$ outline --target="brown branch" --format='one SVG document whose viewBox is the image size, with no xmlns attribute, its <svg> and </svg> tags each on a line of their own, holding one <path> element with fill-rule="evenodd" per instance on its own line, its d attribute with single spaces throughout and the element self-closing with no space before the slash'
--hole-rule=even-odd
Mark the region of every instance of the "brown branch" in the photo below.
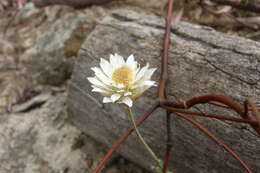
<svg viewBox="0 0 260 173">
<path fill-rule="evenodd" d="M 171 114 L 168 110 L 166 113 L 166 131 L 167 137 L 166 148 L 164 160 L 163 171 L 163 173 L 166 173 L 168 168 L 171 154 L 172 145 L 171 136 L 172 136 L 171 129 L 171 115 L 169 114 Z"/>
<path fill-rule="evenodd" d="M 163 54 L 161 62 L 161 74 L 159 86 L 158 95 L 160 100 L 164 100 L 166 97 L 166 86 L 168 79 L 168 52 L 170 40 L 171 22 L 172 16 L 173 4 L 173 0 L 168 0 L 168 9 L 167 16 L 165 19 L 166 25 L 165 29 L 165 33 L 163 47 Z"/>
<path fill-rule="evenodd" d="M 240 162 L 241 165 L 245 168 L 248 173 L 253 173 L 249 167 L 245 162 L 241 160 L 239 156 L 230 148 L 227 146 L 221 141 L 217 138 L 207 129 L 199 123 L 196 121 L 182 114 L 178 113 L 175 114 L 189 122 L 199 129 L 200 131 L 206 135 L 213 141 L 218 145 L 224 149 L 226 151 L 235 159 Z"/>
<path fill-rule="evenodd" d="M 249 106 L 248 101 L 247 99 L 244 103 L 244 118 L 245 116 L 248 120 Z"/>
<path fill-rule="evenodd" d="M 178 112 L 178 113 L 182 113 L 192 115 L 204 117 L 211 118 L 215 118 L 215 119 L 231 121 L 239 123 L 244 123 L 252 125 L 258 125 L 258 122 L 253 120 L 243 119 L 233 117 L 223 116 L 225 115 L 212 114 L 208 114 L 197 112 L 181 109 L 179 109 L 167 106 L 162 105 L 161 107 L 173 113 Z"/>
<path fill-rule="evenodd" d="M 167 16 L 165 20 L 166 25 L 165 29 L 165 33 L 163 47 L 163 54 L 161 66 L 161 73 L 159 89 L 158 93 L 159 99 L 160 100 L 165 100 L 167 97 L 166 89 L 166 85 L 168 81 L 168 62 L 170 38 L 171 25 L 173 6 L 173 0 L 168 0 L 168 7 Z M 170 114 L 172 114 L 168 111 L 166 111 L 166 131 L 167 137 L 165 154 L 163 166 L 163 173 L 167 173 L 167 171 L 169 164 L 171 152 L 172 145 L 171 142 L 171 118 Z"/>
<path fill-rule="evenodd" d="M 260 131 L 260 114 L 258 110 L 257 110 L 255 105 L 251 100 L 247 100 L 248 104 L 252 107 L 252 113 L 255 117 L 257 122 L 258 122 L 258 128 Z"/>
<path fill-rule="evenodd" d="M 167 100 L 166 100 L 162 102 L 161 103 L 167 106 L 171 106 L 177 108 L 190 108 L 198 104 L 203 104 L 207 103 L 211 101 L 219 102 L 223 104 L 224 104 L 232 109 L 238 113 L 239 115 L 244 116 L 244 111 L 242 106 L 241 105 L 226 97 L 221 95 L 211 94 L 207 94 L 205 95 L 199 96 L 183 102 L 174 102 Z"/>
<path fill-rule="evenodd" d="M 167 100 L 163 101 L 161 101 L 161 105 L 170 106 L 170 107 L 179 108 L 189 108 L 195 105 L 199 104 L 203 104 L 207 103 L 211 101 L 219 102 L 223 104 L 224 104 L 232 109 L 237 113 L 243 118 L 249 120 L 255 121 L 256 119 L 255 117 L 247 115 L 245 116 L 244 112 L 244 108 L 239 104 L 235 102 L 227 97 L 220 95 L 210 94 L 205 95 L 196 97 L 195 97 L 187 101 L 182 102 L 178 102 L 178 103 Z M 260 134 L 260 129 L 258 125 L 251 125 L 258 134 Z"/>
<path fill-rule="evenodd" d="M 241 9 L 255 12 L 259 13 L 260 11 L 260 1 L 258 0 L 211 0 L 211 1 L 221 4 L 225 5 L 229 5 L 233 7 Z"/>
<path fill-rule="evenodd" d="M 24 6 L 25 1 L 24 3 L 24 0 L 17 0 L 17 4 L 19 10 L 20 9 Z"/>
<path fill-rule="evenodd" d="M 225 109 L 229 109 L 231 108 L 223 104 L 217 102 L 211 101 L 206 104 L 209 104 L 214 105 L 220 107 L 227 108 Z M 248 110 L 252 110 L 252 108 L 248 106 L 247 110 L 248 108 Z M 257 110 L 260 110 L 260 107 L 256 107 Z"/>
<path fill-rule="evenodd" d="M 113 144 L 105 155 L 102 159 L 98 164 L 96 168 L 91 172 L 94 173 L 98 173 L 102 167 L 103 167 L 106 162 L 111 156 L 119 147 L 129 136 L 134 130 L 133 128 L 130 128 Z M 159 102 L 156 102 L 150 109 L 141 116 L 141 118 L 136 121 L 136 125 L 139 126 L 143 123 L 142 122 L 146 120 L 159 106 Z"/>
</svg>

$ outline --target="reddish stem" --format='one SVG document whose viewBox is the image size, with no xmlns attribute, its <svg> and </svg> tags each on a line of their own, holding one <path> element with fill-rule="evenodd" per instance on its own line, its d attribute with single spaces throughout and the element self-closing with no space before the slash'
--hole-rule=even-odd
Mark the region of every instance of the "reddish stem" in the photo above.
<svg viewBox="0 0 260 173">
<path fill-rule="evenodd" d="M 105 155 L 102 159 L 98 164 L 96 168 L 91 172 L 94 173 L 98 173 L 102 167 L 103 167 L 106 162 L 111 156 L 119 147 L 128 137 L 134 130 L 133 128 L 130 128 L 113 144 Z M 141 118 L 136 121 L 136 125 L 139 126 L 141 125 L 143 121 L 144 121 L 158 108 L 159 104 L 157 101 L 150 109 L 141 116 Z"/>
<path fill-rule="evenodd" d="M 222 107 L 228 109 L 229 109 L 231 108 L 223 104 L 217 102 L 211 101 L 207 103 L 210 104 L 220 107 Z M 248 110 L 250 110 L 251 112 L 252 108 L 248 106 Z M 255 108 L 258 110 L 260 110 L 260 108 L 258 107 Z"/>
<path fill-rule="evenodd" d="M 161 106 L 161 107 L 173 113 L 177 112 L 180 113 L 189 114 L 197 116 L 212 118 L 223 120 L 231 121 L 241 123 L 245 123 L 253 125 L 257 125 L 258 124 L 257 121 L 245 119 L 236 118 L 234 117 L 230 117 L 222 115 L 212 114 L 206 114 L 198 112 L 191 111 L 187 110 L 174 108 L 162 105 Z"/>
<path fill-rule="evenodd" d="M 163 47 L 163 54 L 161 66 L 161 74 L 159 87 L 158 96 L 160 100 L 164 100 L 167 98 L 166 93 L 166 86 L 168 79 L 168 57 L 169 53 L 168 53 L 170 41 L 171 22 L 172 18 L 173 2 L 175 1 L 171 0 L 168 0 L 168 7 L 167 16 L 165 19 L 165 23 L 166 23 L 164 40 Z M 166 122 L 167 138 L 165 154 L 163 169 L 163 173 L 166 173 L 169 165 L 169 163 L 171 152 L 172 145 L 171 144 L 171 121 L 170 112 L 166 111 Z"/>
<path fill-rule="evenodd" d="M 176 108 L 189 108 L 195 105 L 199 104 L 203 104 L 207 103 L 211 101 L 219 102 L 223 104 L 224 104 L 232 109 L 242 117 L 249 120 L 255 121 L 255 117 L 251 116 L 245 116 L 243 107 L 239 104 L 235 102 L 227 97 L 220 95 L 212 94 L 208 94 L 206 95 L 195 97 L 189 100 L 184 102 L 180 102 L 176 103 L 168 100 L 162 101 L 161 100 L 161 105 L 164 104 L 162 105 L 170 106 Z M 259 125 L 251 125 L 258 134 L 260 134 L 260 128 L 257 126 Z"/>
<path fill-rule="evenodd" d="M 172 17 L 173 1 L 174 0 L 168 0 L 168 9 L 167 16 L 165 19 L 165 23 L 166 23 L 164 40 L 163 47 L 163 53 L 161 67 L 161 74 L 159 86 L 158 95 L 160 100 L 164 100 L 166 97 L 166 86 L 168 79 L 168 52 L 170 41 L 171 22 Z"/>
<path fill-rule="evenodd" d="M 244 118 L 245 116 L 248 120 L 249 117 L 248 114 L 249 108 L 248 101 L 247 99 L 244 103 Z"/>
<path fill-rule="evenodd" d="M 226 151 L 235 159 L 240 162 L 241 165 L 245 168 L 248 173 L 254 173 L 251 170 L 244 161 L 243 162 L 240 158 L 232 149 L 227 146 L 221 141 L 217 138 L 207 129 L 199 123 L 196 121 L 180 113 L 177 113 L 175 114 L 189 122 L 199 129 L 202 132 L 206 135 L 213 141 L 218 145 L 221 147 Z"/>
<path fill-rule="evenodd" d="M 22 8 L 24 4 L 24 0 L 17 0 L 18 9 L 21 9 Z"/>
<path fill-rule="evenodd" d="M 171 137 L 172 136 L 171 129 L 171 115 L 169 114 L 171 114 L 168 110 L 166 113 L 166 130 L 167 138 L 166 149 L 165 153 L 164 162 L 163 173 L 166 173 L 169 166 L 169 164 L 171 153 L 172 146 Z"/>
<path fill-rule="evenodd" d="M 179 102 L 175 103 L 171 101 L 165 100 L 167 101 L 163 101 L 163 104 L 175 107 L 176 108 L 189 108 L 198 104 L 203 104 L 207 103 L 211 101 L 219 102 L 226 105 L 227 106 L 231 108 L 239 114 L 244 116 L 244 112 L 242 106 L 241 106 L 237 103 L 230 99 L 226 97 L 221 95 L 211 94 L 206 94 L 208 95 L 204 95 L 196 97 L 195 97 L 184 102 Z"/>
</svg>

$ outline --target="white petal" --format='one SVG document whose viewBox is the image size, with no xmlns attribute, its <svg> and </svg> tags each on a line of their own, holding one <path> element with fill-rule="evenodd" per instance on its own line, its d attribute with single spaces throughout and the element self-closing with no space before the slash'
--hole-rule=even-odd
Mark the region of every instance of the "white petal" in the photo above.
<svg viewBox="0 0 260 173">
<path fill-rule="evenodd" d="M 89 77 L 86 79 L 90 80 L 88 81 L 94 85 L 102 87 L 106 87 L 105 84 L 100 81 L 95 77 Z"/>
<path fill-rule="evenodd" d="M 132 102 L 131 98 L 127 97 L 125 97 L 121 102 L 125 104 L 130 107 L 132 107 L 133 101 Z"/>
<path fill-rule="evenodd" d="M 116 57 L 115 56 L 111 54 L 110 57 L 110 63 L 112 66 L 112 71 L 114 71 L 117 67 L 118 69 L 118 65 L 116 61 Z"/>
<path fill-rule="evenodd" d="M 140 64 L 137 64 L 137 67 L 134 71 L 134 73 L 135 79 L 140 70 Z"/>
<path fill-rule="evenodd" d="M 134 86 L 140 85 L 138 86 L 142 85 L 142 83 L 148 80 L 150 80 L 151 77 L 154 72 L 155 72 L 156 68 L 153 68 L 146 70 L 145 74 L 138 80 L 135 80 L 134 82 Z M 154 86 L 156 86 L 155 84 Z"/>
<path fill-rule="evenodd" d="M 112 85 L 110 84 L 114 82 L 113 81 L 105 75 L 101 69 L 97 67 L 94 67 L 90 69 L 92 70 L 96 73 L 95 74 L 100 80 L 101 81 L 105 84 L 108 85 Z"/>
<path fill-rule="evenodd" d="M 109 103 L 114 102 L 110 99 L 112 98 L 106 97 L 103 98 L 103 103 Z"/>
<path fill-rule="evenodd" d="M 134 56 L 132 55 L 130 55 L 127 60 L 126 63 L 127 66 L 131 68 L 131 69 L 135 71 L 137 67 L 137 63 L 134 59 Z"/>
<path fill-rule="evenodd" d="M 154 81 L 153 81 L 147 80 L 149 81 L 144 81 L 143 84 L 145 86 L 156 86 L 156 82 Z"/>
<path fill-rule="evenodd" d="M 96 92 L 100 93 L 109 94 L 109 92 L 105 90 L 100 88 L 94 87 L 92 90 L 92 92 Z"/>
<path fill-rule="evenodd" d="M 146 72 L 144 80 L 149 80 L 153 74 L 156 70 L 158 68 L 152 68 L 150 69 Z"/>
<path fill-rule="evenodd" d="M 145 86 L 141 87 L 136 88 L 135 93 L 134 91 L 134 95 L 130 96 L 134 99 L 136 99 L 142 95 L 146 90 L 150 88 L 151 87 Z"/>
<path fill-rule="evenodd" d="M 152 86 L 157 86 L 155 81 L 151 81 L 147 80 L 149 81 L 145 81 L 134 83 L 136 84 L 132 86 L 132 88 L 137 89 L 138 88 L 147 87 L 147 89 L 151 87 Z"/>
<path fill-rule="evenodd" d="M 111 96 L 111 100 L 114 102 L 118 100 L 121 96 L 120 94 L 114 94 Z"/>
<path fill-rule="evenodd" d="M 113 70 L 112 65 L 106 60 L 102 58 L 101 58 L 100 62 L 100 66 L 103 72 L 109 77 L 111 77 Z"/>
<path fill-rule="evenodd" d="M 145 74 L 148 69 L 149 65 L 150 64 L 146 64 L 146 66 L 141 69 L 137 74 L 135 80 L 136 81 L 140 80 Z"/>
<path fill-rule="evenodd" d="M 123 95 L 125 96 L 129 96 L 132 95 L 132 92 L 127 92 Z"/>
<path fill-rule="evenodd" d="M 123 57 L 117 54 L 113 55 L 116 57 L 117 61 L 117 63 L 120 65 L 118 66 L 122 66 L 125 65 L 125 61 Z"/>
<path fill-rule="evenodd" d="M 110 63 L 113 67 L 112 71 L 113 70 L 114 72 L 115 69 L 120 67 L 124 65 L 125 63 L 125 62 L 122 56 L 121 56 L 117 54 L 113 55 L 110 55 Z"/>
</svg>

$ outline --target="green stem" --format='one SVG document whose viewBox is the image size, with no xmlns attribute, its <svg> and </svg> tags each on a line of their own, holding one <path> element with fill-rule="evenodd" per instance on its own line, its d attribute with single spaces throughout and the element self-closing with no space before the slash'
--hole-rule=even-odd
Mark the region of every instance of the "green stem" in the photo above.
<svg viewBox="0 0 260 173">
<path fill-rule="evenodd" d="M 152 150 L 145 141 L 141 135 L 136 125 L 133 114 L 132 115 L 132 111 L 130 107 L 126 108 L 128 109 L 128 113 L 129 119 L 130 122 L 133 127 L 136 134 L 139 139 L 144 146 L 145 148 L 151 156 L 157 163 L 158 167 L 162 170 L 163 170 L 163 167 L 160 159 L 158 159 L 158 158 Z"/>
</svg>

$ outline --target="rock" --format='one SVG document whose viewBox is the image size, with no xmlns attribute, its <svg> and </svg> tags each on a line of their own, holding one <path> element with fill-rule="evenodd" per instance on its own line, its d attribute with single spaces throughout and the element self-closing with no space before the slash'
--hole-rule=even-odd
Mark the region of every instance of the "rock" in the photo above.
<svg viewBox="0 0 260 173">
<path fill-rule="evenodd" d="M 72 14 L 65 14 L 59 18 L 55 20 L 47 21 L 42 25 L 37 28 L 37 30 L 33 30 L 31 34 L 35 36 L 35 40 L 31 39 L 34 37 L 29 36 L 30 42 L 26 42 L 30 44 L 26 44 L 27 48 L 22 58 L 25 59 L 27 69 L 30 73 L 34 74 L 34 78 L 38 81 L 38 83 L 44 84 L 55 85 L 61 85 L 70 76 L 73 62 L 73 56 L 76 55 L 79 48 L 75 47 L 74 53 L 67 54 L 66 49 L 66 45 L 70 43 L 70 39 L 74 38 L 74 33 L 78 28 L 82 28 L 82 24 L 85 19 L 86 15 L 82 14 L 70 13 Z M 53 8 L 51 13 L 58 13 L 59 10 L 62 10 L 62 8 Z M 29 28 L 24 28 L 20 33 L 27 32 L 33 25 L 32 23 Z M 46 14 L 48 14 L 47 9 L 46 10 Z M 44 31 L 48 30 L 48 32 Z"/>
<path fill-rule="evenodd" d="M 85 28 L 88 28 L 93 20 L 89 22 L 89 25 L 85 26 L 87 22 L 83 23 L 88 15 L 73 13 L 66 14 L 69 9 L 65 7 L 52 7 L 42 10 L 35 8 L 32 3 L 27 3 L 18 13 L 9 26 L 7 24 L 7 17 L 1 14 L 0 25 L 2 25 L 0 35 L 1 40 L 0 43 L 0 94 L 0 114 L 11 110 L 11 106 L 20 102 L 25 101 L 23 97 L 26 90 L 33 90 L 39 84 L 60 86 L 69 78 L 72 70 L 73 59 L 78 51 L 84 37 L 79 37 L 80 33 L 86 34 Z M 15 15 L 7 10 L 7 14 Z M 6 34 L 2 34 L 7 26 Z M 70 46 L 75 44 L 76 41 L 77 46 Z M 63 15 L 58 18 L 58 14 Z M 85 31 L 78 32 L 80 29 Z"/>
<path fill-rule="evenodd" d="M 16 104 L 22 101 L 25 90 L 29 88 L 30 86 L 28 82 L 29 79 L 26 77 L 28 76 L 23 73 L 18 73 L 17 71 L 13 70 L 7 70 L 9 71 L 1 72 L 0 75 L 0 100 L 0 114 L 8 112 L 12 111 L 11 110 L 12 105 Z"/>
<path fill-rule="evenodd" d="M 6 31 L 6 33 L 2 38 L 8 43 L 14 47 L 14 52 L 12 55 L 6 51 L 2 53 L 7 56 L 15 57 L 19 68 L 22 69 L 32 76 L 34 81 L 41 84 L 55 85 L 57 86 L 62 84 L 69 78 L 74 60 L 88 32 L 94 27 L 97 20 L 106 13 L 105 10 L 101 10 L 98 7 L 86 10 L 86 12 L 82 11 L 78 11 L 69 7 L 61 6 L 54 6 L 41 9 L 35 8 L 34 3 L 27 3 L 18 13 Z M 4 58 L 3 62 L 8 63 L 7 58 Z M 0 68 L 2 66 L 2 57 L 0 63 Z M 2 22 L 6 22 L 4 17 Z"/>
<path fill-rule="evenodd" d="M 0 12 L 2 12 L 3 11 L 11 5 L 11 1 L 6 0 L 2 0 L 0 3 Z"/>
<path fill-rule="evenodd" d="M 85 78 L 93 75 L 90 67 L 97 66 L 101 57 L 108 58 L 109 54 L 117 53 L 126 57 L 133 53 L 142 66 L 148 61 L 152 67 L 158 67 L 154 79 L 159 81 L 160 62 L 164 32 L 164 22 L 163 18 L 127 10 L 118 10 L 105 17 L 88 37 L 83 45 L 74 68 L 69 94 L 68 102 L 69 118 L 75 125 L 86 133 L 107 146 L 111 146 L 123 133 L 128 127 L 127 115 L 120 105 L 108 104 L 103 104 L 101 96 L 91 92 L 91 85 Z M 247 98 L 251 98 L 259 103 L 260 87 L 259 63 L 260 59 L 260 44 L 254 41 L 234 36 L 230 36 L 217 32 L 212 28 L 190 24 L 183 22 L 172 22 L 171 43 L 169 51 L 169 69 L 170 81 L 168 85 L 169 98 L 179 101 L 183 101 L 196 96 L 208 93 L 214 93 L 227 96 L 241 103 Z M 189 173 L 191 172 L 198 173 L 219 172 L 232 173 L 245 172 L 237 161 L 232 158 L 219 147 L 202 134 L 194 126 L 173 115 L 172 120 L 172 128 L 173 152 L 170 167 L 173 172 Z M 240 155 L 256 173 L 260 168 L 259 146 L 260 140 L 248 125 L 194 117 Z M 140 130 L 148 143 L 162 159 L 166 143 L 165 126 L 165 116 L 163 110 L 158 110 L 141 126 Z M 140 145 L 135 136 L 131 136 L 119 149 L 119 153 L 134 162 L 150 170 L 153 163 L 148 155 Z M 137 120 L 150 106 L 156 97 L 157 88 L 151 88 L 145 95 L 135 102 L 133 109 Z M 205 106 L 197 106 L 201 111 L 219 113 L 227 115 L 238 116 L 229 111 Z"/>
<path fill-rule="evenodd" d="M 17 66 L 17 57 L 15 55 L 15 46 L 7 40 L 1 39 L 0 42 L 0 71 L 11 70 L 15 69 Z"/>
<path fill-rule="evenodd" d="M 33 173 L 60 172 L 63 170 L 67 170 L 71 173 L 78 172 L 83 172 L 88 168 L 85 161 L 87 155 L 80 150 L 72 148 L 73 144 L 80 135 L 80 131 L 66 122 L 66 112 L 64 109 L 66 97 L 64 95 L 60 95 L 49 100 L 42 108 L 34 110 L 30 112 L 17 114 L 6 114 L 1 117 L 0 136 L 0 159 L 1 163 L 0 168 L 0 173 L 20 172 Z"/>
<path fill-rule="evenodd" d="M 159 0 L 161 1 L 153 0 L 125 0 L 125 2 L 136 6 L 139 7 L 141 7 L 143 9 L 150 9 L 154 11 L 152 12 L 158 13 L 162 13 L 166 8 L 167 3 L 168 5 L 168 0 Z M 176 5 L 176 1 L 174 2 Z M 180 0 L 177 0 L 178 1 Z"/>
</svg>

